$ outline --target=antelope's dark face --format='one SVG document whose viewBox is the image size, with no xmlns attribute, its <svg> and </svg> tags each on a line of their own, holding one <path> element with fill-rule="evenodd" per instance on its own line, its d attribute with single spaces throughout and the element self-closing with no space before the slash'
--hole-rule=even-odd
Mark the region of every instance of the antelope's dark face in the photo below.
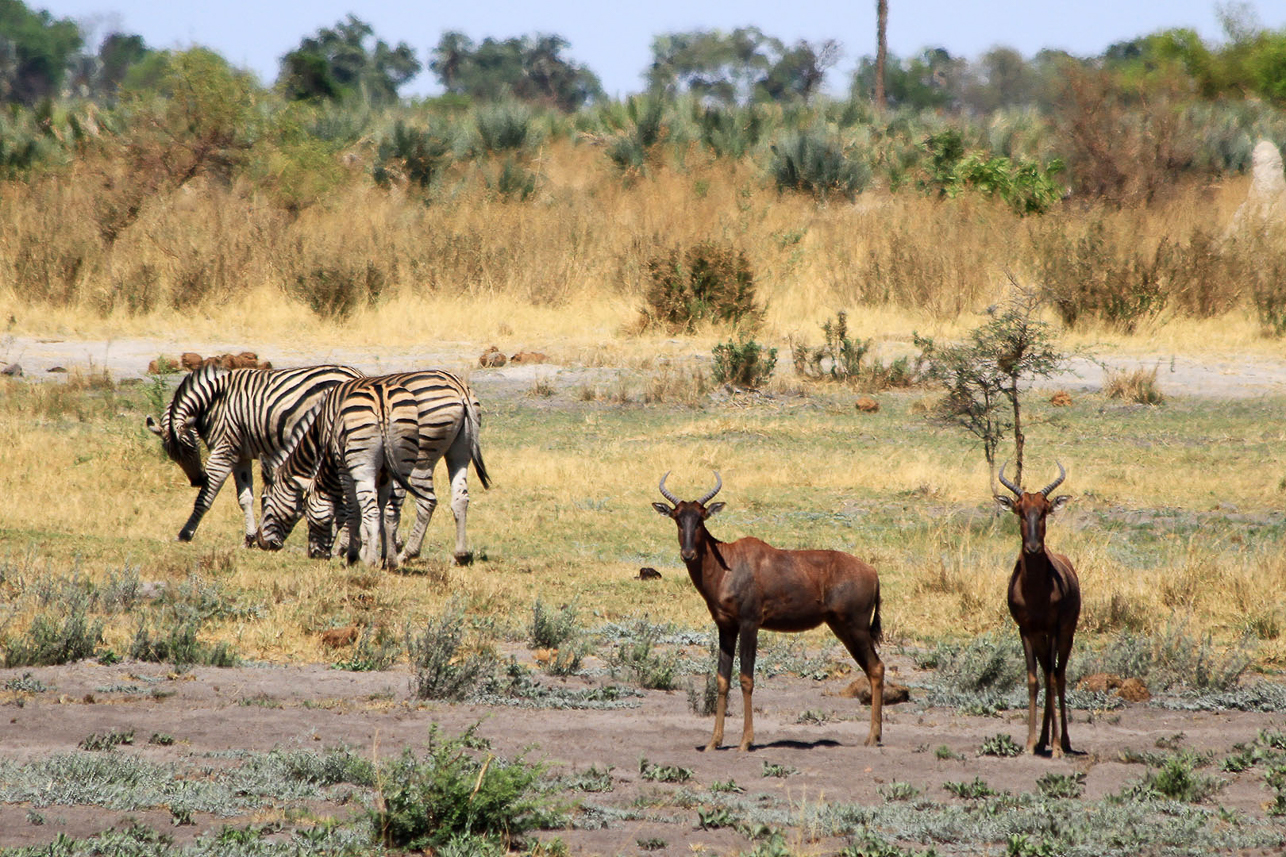
<svg viewBox="0 0 1286 857">
<path fill-rule="evenodd" d="M 146 428 L 160 438 L 165 452 L 169 458 L 179 464 L 184 473 L 189 479 L 191 486 L 197 488 L 203 488 L 208 480 L 202 461 L 196 428 L 189 427 L 186 432 L 176 435 L 173 431 L 168 419 L 159 424 L 153 417 L 148 416 L 145 422 Z"/>
<path fill-rule="evenodd" d="M 1019 518 L 1023 549 L 1026 554 L 1037 554 L 1044 550 L 1047 517 L 1067 503 L 1071 498 L 1066 495 L 1060 495 L 1051 499 L 1040 493 L 1023 492 L 1016 499 L 1003 495 L 995 495 L 997 502 L 1009 509 Z"/>
<path fill-rule="evenodd" d="M 1019 519 L 1024 554 L 1038 554 L 1045 550 L 1046 519 L 1072 499 L 1065 494 L 1049 499 L 1048 494 L 1061 483 L 1066 475 L 1065 469 L 1059 463 L 1060 477 L 1038 492 L 1025 492 L 1004 478 L 1004 465 L 1002 465 L 999 476 L 1001 483 L 1013 493 L 1014 497 L 998 494 L 993 496 L 997 503 L 1013 512 Z"/>
<path fill-rule="evenodd" d="M 721 489 L 721 479 L 716 471 L 717 484 L 714 489 L 699 500 L 693 501 L 681 501 L 664 487 L 669 472 L 660 481 L 660 492 L 670 503 L 653 502 L 653 507 L 658 513 L 675 521 L 678 526 L 681 556 L 686 563 L 698 559 L 704 521 L 724 508 L 725 504 L 721 502 L 706 505 Z"/>
</svg>

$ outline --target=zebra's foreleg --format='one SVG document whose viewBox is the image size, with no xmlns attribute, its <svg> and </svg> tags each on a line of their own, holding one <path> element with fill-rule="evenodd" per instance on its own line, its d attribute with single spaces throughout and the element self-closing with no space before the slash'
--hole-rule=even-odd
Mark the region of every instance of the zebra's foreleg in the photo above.
<svg viewBox="0 0 1286 857">
<path fill-rule="evenodd" d="M 254 509 L 252 466 L 252 461 L 248 459 L 241 459 L 233 467 L 232 472 L 237 491 L 238 501 L 243 512 L 245 523 L 245 547 L 251 548 L 256 546 L 257 527 Z"/>
<path fill-rule="evenodd" d="M 205 481 L 197 495 L 191 515 L 178 534 L 177 539 L 183 542 L 191 541 L 202 518 L 209 509 L 236 461 L 233 455 L 223 450 L 215 449 L 207 460 Z"/>
</svg>

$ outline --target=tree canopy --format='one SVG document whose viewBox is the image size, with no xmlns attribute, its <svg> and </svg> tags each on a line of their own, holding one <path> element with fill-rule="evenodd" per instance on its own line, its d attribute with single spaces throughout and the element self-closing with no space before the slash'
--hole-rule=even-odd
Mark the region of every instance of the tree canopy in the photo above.
<svg viewBox="0 0 1286 857">
<path fill-rule="evenodd" d="M 838 61 L 841 49 L 833 39 L 813 44 L 802 39 L 789 46 L 754 27 L 745 27 L 726 32 L 719 30 L 701 30 L 663 34 L 654 38 L 652 45 L 653 60 L 646 74 L 649 89 L 654 92 L 689 92 L 703 99 L 729 105 L 754 101 L 808 100 L 820 90 L 826 71 Z"/>
<path fill-rule="evenodd" d="M 404 41 L 392 46 L 374 36 L 373 27 L 350 13 L 346 19 L 329 28 L 321 28 L 315 35 L 304 38 L 296 49 L 282 56 L 278 87 L 291 100 L 338 100 L 352 96 L 362 97 L 376 104 L 396 101 L 400 87 L 418 74 L 422 68 L 413 48 Z"/>
<path fill-rule="evenodd" d="M 574 111 L 603 95 L 601 83 L 593 72 L 562 54 L 570 44 L 559 35 L 541 34 L 499 40 L 487 37 L 479 45 L 459 31 L 447 31 L 430 54 L 429 69 L 435 74 L 447 92 L 482 100 L 513 98 L 526 102 L 549 105 L 565 111 Z"/>
</svg>

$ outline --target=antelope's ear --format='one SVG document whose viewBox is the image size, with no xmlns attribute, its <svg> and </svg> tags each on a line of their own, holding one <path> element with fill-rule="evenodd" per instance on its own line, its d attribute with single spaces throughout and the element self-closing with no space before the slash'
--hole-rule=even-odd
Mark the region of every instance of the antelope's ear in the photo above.
<svg viewBox="0 0 1286 857">
<path fill-rule="evenodd" d="M 1051 500 L 1050 514 L 1056 512 L 1073 499 L 1070 495 L 1058 495 Z"/>
<path fill-rule="evenodd" d="M 153 417 L 150 415 L 145 418 L 145 425 L 148 430 L 159 437 L 162 437 L 162 431 L 159 425 Z"/>
<path fill-rule="evenodd" d="M 1012 510 L 1014 501 L 1011 497 L 1005 495 L 998 494 L 993 495 L 995 502 L 1002 508 L 1008 510 Z"/>
<path fill-rule="evenodd" d="M 724 509 L 726 504 L 723 502 L 716 502 L 706 507 L 705 512 L 705 518 L 709 518 L 712 517 L 723 509 Z"/>
<path fill-rule="evenodd" d="M 660 514 L 668 518 L 672 516 L 673 509 L 667 503 L 655 502 L 651 506 Z"/>
</svg>

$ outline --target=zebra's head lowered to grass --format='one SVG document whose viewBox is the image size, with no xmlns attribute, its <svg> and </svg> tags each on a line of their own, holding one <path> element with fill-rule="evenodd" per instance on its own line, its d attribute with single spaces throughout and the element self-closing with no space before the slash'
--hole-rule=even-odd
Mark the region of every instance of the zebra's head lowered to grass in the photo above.
<svg viewBox="0 0 1286 857">
<path fill-rule="evenodd" d="M 145 423 L 148 430 L 160 437 L 166 455 L 178 464 L 188 478 L 192 487 L 201 488 L 206 485 L 207 475 L 202 461 L 197 431 L 195 426 L 189 423 L 178 432 L 174 431 L 170 406 L 162 416 L 159 423 L 150 415 L 146 418 Z"/>
</svg>

